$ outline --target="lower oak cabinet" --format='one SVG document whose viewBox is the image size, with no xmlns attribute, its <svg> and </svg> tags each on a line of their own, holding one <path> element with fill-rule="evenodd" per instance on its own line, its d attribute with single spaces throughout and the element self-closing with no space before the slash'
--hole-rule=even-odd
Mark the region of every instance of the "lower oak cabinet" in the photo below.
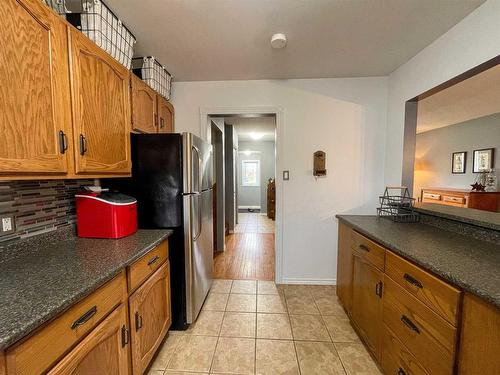
<svg viewBox="0 0 500 375">
<path fill-rule="evenodd" d="M 443 375 L 456 374 L 465 375 L 500 374 L 500 309 L 476 296 L 466 293 L 396 254 L 372 241 L 343 223 L 339 223 L 338 264 L 338 297 L 359 335 L 386 375 Z"/>
<path fill-rule="evenodd" d="M 164 241 L 144 255 L 90 295 L 71 307 L 58 317 L 36 331 L 27 338 L 7 349 L 4 353 L 0 352 L 0 375 L 33 375 L 38 374 L 63 375 L 105 375 L 140 375 L 144 373 L 166 335 L 171 323 L 170 278 L 170 268 L 168 258 L 168 242 Z"/>
<path fill-rule="evenodd" d="M 170 292 L 169 282 L 170 278 L 169 262 L 166 262 L 141 286 L 135 291 L 129 299 L 130 311 L 130 320 L 132 324 L 132 352 L 133 374 L 142 374 L 148 365 L 162 341 L 171 323 Z"/>
<path fill-rule="evenodd" d="M 128 375 L 130 370 L 130 354 L 129 335 L 126 305 L 122 304 L 117 308 L 102 322 L 79 344 L 48 373 L 50 375 L 67 375 L 107 374 Z"/>
<path fill-rule="evenodd" d="M 467 293 L 464 297 L 462 316 L 461 343 L 458 355 L 458 372 L 462 375 L 491 374 L 496 374 L 500 373 L 500 309 L 485 301 L 477 297 Z"/>
<path fill-rule="evenodd" d="M 378 358 L 380 350 L 381 324 L 376 323 L 382 321 L 382 286 L 383 272 L 358 256 L 354 256 L 354 266 L 352 286 L 352 319 L 358 331 L 373 354 Z"/>
</svg>

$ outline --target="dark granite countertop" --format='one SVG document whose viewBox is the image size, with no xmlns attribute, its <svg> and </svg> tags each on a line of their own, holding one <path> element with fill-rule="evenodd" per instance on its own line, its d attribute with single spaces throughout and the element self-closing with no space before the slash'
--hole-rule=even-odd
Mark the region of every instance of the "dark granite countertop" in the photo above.
<svg viewBox="0 0 500 375">
<path fill-rule="evenodd" d="M 120 239 L 88 239 L 78 238 L 72 228 L 52 232 L 0 247 L 0 352 L 94 291 L 115 276 L 123 269 L 148 252 L 171 234 L 170 230 L 140 230 L 134 235 Z"/>
<path fill-rule="evenodd" d="M 337 215 L 338 219 L 380 244 L 458 287 L 490 302 L 500 308 L 500 244 L 483 241 L 425 224 L 419 223 L 396 223 L 386 218 L 378 218 L 377 216 Z"/>
</svg>

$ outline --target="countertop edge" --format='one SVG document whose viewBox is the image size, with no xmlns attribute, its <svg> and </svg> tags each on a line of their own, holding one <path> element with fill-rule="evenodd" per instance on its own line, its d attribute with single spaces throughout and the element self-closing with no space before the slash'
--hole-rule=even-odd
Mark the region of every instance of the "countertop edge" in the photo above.
<svg viewBox="0 0 500 375">
<path fill-rule="evenodd" d="M 425 270 L 442 279 L 465 292 L 466 292 L 481 298 L 499 308 L 500 308 L 500 300 L 496 299 L 486 292 L 481 291 L 480 289 L 462 281 L 461 280 L 441 271 L 430 264 L 426 263 L 421 260 L 410 255 L 387 242 L 375 236 L 347 218 L 348 215 L 334 215 L 338 220 L 354 229 L 374 241 L 385 247 L 405 259 L 421 267 Z M 372 216 L 370 215 L 354 215 L 357 216 Z"/>
<path fill-rule="evenodd" d="M 92 286 L 71 297 L 66 300 L 59 306 L 44 314 L 40 319 L 26 324 L 26 326 L 19 330 L 12 333 L 8 339 L 0 339 L 0 352 L 1 352 L 26 338 L 38 329 L 57 318 L 70 308 L 94 292 L 116 276 L 126 268 L 172 235 L 172 230 L 166 230 L 166 233 L 162 235 L 157 239 L 150 243 L 124 262 L 117 266 L 117 267 L 96 280 Z"/>
</svg>

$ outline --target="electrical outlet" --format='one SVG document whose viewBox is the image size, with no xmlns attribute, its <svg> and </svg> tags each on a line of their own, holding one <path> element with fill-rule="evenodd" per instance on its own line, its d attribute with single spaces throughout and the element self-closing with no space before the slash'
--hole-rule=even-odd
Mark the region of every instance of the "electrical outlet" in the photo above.
<svg viewBox="0 0 500 375">
<path fill-rule="evenodd" d="M 0 234 L 0 236 L 12 233 L 15 231 L 14 215 L 10 215 L 8 216 L 1 217 Z"/>
</svg>

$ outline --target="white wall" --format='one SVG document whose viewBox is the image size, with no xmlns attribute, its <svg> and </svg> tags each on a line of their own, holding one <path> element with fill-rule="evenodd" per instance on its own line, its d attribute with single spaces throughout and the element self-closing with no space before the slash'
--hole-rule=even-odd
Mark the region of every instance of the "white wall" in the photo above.
<svg viewBox="0 0 500 375">
<path fill-rule="evenodd" d="M 333 283 L 336 277 L 337 225 L 333 215 L 346 212 L 374 214 L 378 195 L 382 192 L 384 184 L 383 180 L 386 118 L 387 108 L 387 78 L 354 78 L 350 79 L 329 79 L 261 81 L 185 82 L 173 83 L 173 101 L 176 111 L 176 130 L 200 134 L 200 108 L 210 107 L 280 106 L 284 111 L 284 126 L 282 139 L 278 139 L 278 158 L 284 169 L 290 169 L 290 181 L 281 182 L 283 198 L 283 250 L 282 267 L 283 279 L 278 281 L 292 282 Z M 327 177 L 316 180 L 312 175 L 313 152 L 321 149 L 327 153 Z"/>
<path fill-rule="evenodd" d="M 389 90 L 385 168 L 385 184 L 401 184 L 403 144 L 404 114 L 404 105 L 406 101 L 474 67 L 500 54 L 500 0 L 489 0 L 481 6 L 408 62 L 403 65 L 389 76 Z"/>
</svg>

